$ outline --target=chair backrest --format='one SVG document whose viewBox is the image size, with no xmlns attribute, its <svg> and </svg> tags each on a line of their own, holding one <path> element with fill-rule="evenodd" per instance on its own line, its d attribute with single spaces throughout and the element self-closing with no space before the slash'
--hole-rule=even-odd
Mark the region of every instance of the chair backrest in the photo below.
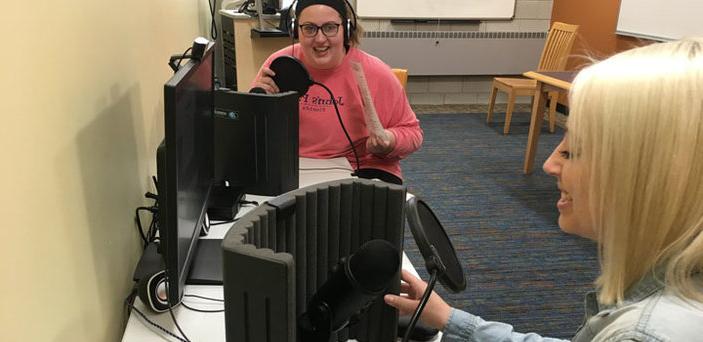
<svg viewBox="0 0 703 342">
<path fill-rule="evenodd" d="M 408 72 L 407 69 L 405 69 L 393 68 L 392 70 L 395 75 L 398 79 L 404 90 L 406 88 L 408 76 Z"/>
<path fill-rule="evenodd" d="M 542 71 L 560 71 L 564 70 L 576 36 L 576 32 L 579 26 L 567 24 L 559 22 L 554 22 L 550 30 L 549 30 L 545 46 L 542 52 L 538 69 Z"/>
</svg>

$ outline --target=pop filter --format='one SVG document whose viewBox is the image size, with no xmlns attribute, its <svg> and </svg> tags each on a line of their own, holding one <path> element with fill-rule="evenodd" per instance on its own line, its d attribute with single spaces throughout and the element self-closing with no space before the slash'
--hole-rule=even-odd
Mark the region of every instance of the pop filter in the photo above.
<svg viewBox="0 0 703 342">
<path fill-rule="evenodd" d="M 432 273 L 438 259 L 444 267 L 444 271 L 438 273 L 438 281 L 447 289 L 455 293 L 465 290 L 466 285 L 466 281 L 464 276 L 463 269 L 457 258 L 455 250 L 444 229 L 440 221 L 426 203 L 417 197 L 414 197 L 407 201 L 407 207 L 406 216 L 415 241 L 426 263 L 428 273 Z"/>
<path fill-rule="evenodd" d="M 291 56 L 284 55 L 273 60 L 269 67 L 275 74 L 272 78 L 281 92 L 292 91 L 297 91 L 300 96 L 304 95 L 308 90 L 310 86 L 314 83 L 307 70 L 299 60 Z"/>
<path fill-rule="evenodd" d="M 417 197 L 413 197 L 406 202 L 406 217 L 415 241 L 425 261 L 427 270 L 431 276 L 427 286 L 418 306 L 410 320 L 402 341 L 406 342 L 413 334 L 413 330 L 431 294 L 437 280 L 448 290 L 457 293 L 465 289 L 466 283 L 463 270 L 457 258 L 455 250 L 440 221 L 426 203 Z"/>
</svg>

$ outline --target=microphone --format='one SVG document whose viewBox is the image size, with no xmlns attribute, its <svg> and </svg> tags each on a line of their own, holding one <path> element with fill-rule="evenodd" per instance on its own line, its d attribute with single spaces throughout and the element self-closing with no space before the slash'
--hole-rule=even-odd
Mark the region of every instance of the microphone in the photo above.
<svg viewBox="0 0 703 342">
<path fill-rule="evenodd" d="M 310 76 L 308 71 L 300 61 L 294 57 L 285 55 L 275 58 L 268 67 L 275 72 L 273 79 L 281 92 L 290 91 L 297 91 L 299 96 L 303 96 L 308 90 L 311 85 L 315 83 Z"/>
<path fill-rule="evenodd" d="M 249 90 L 249 93 L 255 93 L 266 94 L 266 90 L 261 87 L 254 87 Z"/>
<path fill-rule="evenodd" d="M 307 306 L 307 311 L 300 316 L 298 321 L 300 341 L 329 341 L 331 335 L 345 327 L 354 315 L 370 306 L 375 300 L 383 295 L 399 270 L 400 262 L 399 252 L 392 244 L 385 240 L 378 239 L 367 242 L 357 251 L 348 258 L 344 258 L 333 268 L 331 276 L 317 291 L 313 296 Z"/>
</svg>

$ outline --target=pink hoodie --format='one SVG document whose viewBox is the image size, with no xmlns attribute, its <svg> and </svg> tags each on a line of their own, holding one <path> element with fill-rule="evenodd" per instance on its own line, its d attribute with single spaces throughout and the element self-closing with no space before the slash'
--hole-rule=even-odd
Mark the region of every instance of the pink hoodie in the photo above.
<svg viewBox="0 0 703 342">
<path fill-rule="evenodd" d="M 322 70 L 305 65 L 313 80 L 327 86 L 333 93 L 344 124 L 356 148 L 360 163 L 360 168 L 373 168 L 383 170 L 402 178 L 399 161 L 420 148 L 423 140 L 423 132 L 416 117 L 409 104 L 404 90 L 390 68 L 379 59 L 353 47 L 348 52 L 340 65 L 332 69 Z M 337 118 L 329 93 L 323 88 L 314 84 L 300 99 L 300 142 L 299 153 L 301 157 L 324 159 L 345 156 L 356 169 L 356 160 Z M 352 61 L 358 62 L 362 65 L 368 85 L 381 124 L 395 135 L 396 144 L 394 150 L 384 156 L 378 156 L 366 151 L 366 141 L 368 134 L 364 118 L 362 99 L 351 66 Z M 284 55 L 292 55 L 304 62 L 301 49 L 298 44 L 276 51 L 263 64 L 267 67 L 277 57 Z M 261 74 L 261 69 L 255 78 L 258 79 Z"/>
</svg>

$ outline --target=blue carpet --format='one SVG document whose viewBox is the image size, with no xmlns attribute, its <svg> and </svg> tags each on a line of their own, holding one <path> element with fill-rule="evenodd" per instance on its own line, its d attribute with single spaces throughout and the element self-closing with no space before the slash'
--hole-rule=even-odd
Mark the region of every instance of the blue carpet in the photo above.
<svg viewBox="0 0 703 342">
<path fill-rule="evenodd" d="M 457 252 L 467 278 L 467 290 L 458 294 L 447 293 L 439 284 L 436 289 L 450 305 L 491 320 L 512 324 L 518 332 L 536 332 L 543 336 L 571 338 L 583 319 L 583 295 L 590 290 L 598 272 L 596 244 L 590 241 L 561 232 L 557 225 L 558 212 L 555 205 L 559 197 L 555 180 L 541 171 L 541 165 L 563 136 L 563 130 L 551 135 L 544 126 L 539 144 L 533 175 L 523 175 L 522 168 L 528 128 L 529 114 L 517 113 L 513 118 L 510 136 L 502 135 L 503 116 L 498 114 L 490 125 L 485 124 L 485 114 L 428 114 L 418 116 L 426 137 L 421 149 L 402 162 L 405 181 L 409 191 L 427 202 L 442 222 Z M 405 250 L 423 278 L 428 280 L 423 261 L 409 230 L 406 229 Z"/>
</svg>

